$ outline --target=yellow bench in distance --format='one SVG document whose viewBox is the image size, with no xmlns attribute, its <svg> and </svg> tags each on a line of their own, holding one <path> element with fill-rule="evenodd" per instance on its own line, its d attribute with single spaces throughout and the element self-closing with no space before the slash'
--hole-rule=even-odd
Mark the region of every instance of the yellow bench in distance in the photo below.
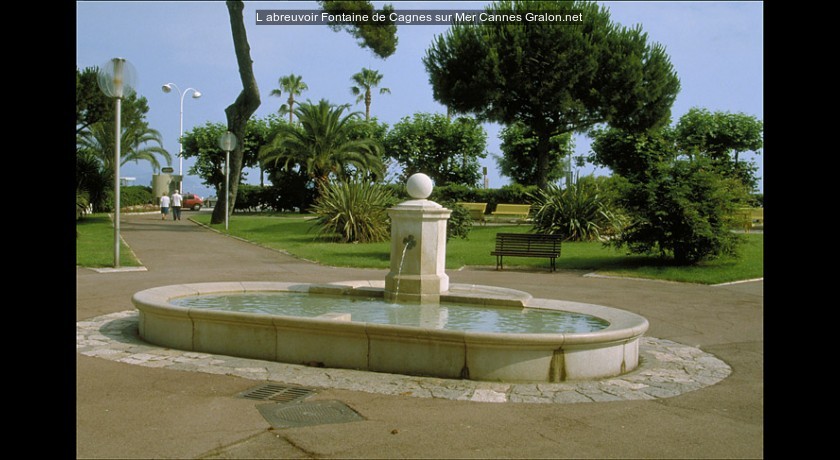
<svg viewBox="0 0 840 460">
<path fill-rule="evenodd" d="M 483 224 L 486 224 L 485 214 L 487 203 L 479 203 L 459 202 L 458 205 L 462 206 L 468 210 L 472 219 L 475 221 L 479 221 Z"/>
<path fill-rule="evenodd" d="M 525 204 L 497 204 L 496 210 L 491 214 L 494 216 L 506 216 L 517 217 L 524 220 L 529 216 L 531 205 Z"/>
</svg>

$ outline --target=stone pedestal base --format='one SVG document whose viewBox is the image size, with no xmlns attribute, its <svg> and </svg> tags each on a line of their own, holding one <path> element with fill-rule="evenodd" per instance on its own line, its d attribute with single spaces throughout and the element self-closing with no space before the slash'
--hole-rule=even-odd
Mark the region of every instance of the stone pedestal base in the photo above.
<svg viewBox="0 0 840 460">
<path fill-rule="evenodd" d="M 391 220 L 391 244 L 390 271 L 386 277 L 384 297 L 389 301 L 430 303 L 439 302 L 440 294 L 449 290 L 449 279 L 445 272 L 446 236 L 446 223 L 452 211 L 424 198 L 405 202 L 387 210 Z"/>
</svg>

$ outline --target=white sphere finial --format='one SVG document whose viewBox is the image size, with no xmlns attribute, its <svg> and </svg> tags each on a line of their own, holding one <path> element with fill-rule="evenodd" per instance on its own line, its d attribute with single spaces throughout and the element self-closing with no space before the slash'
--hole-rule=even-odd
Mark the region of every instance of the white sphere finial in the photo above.
<svg viewBox="0 0 840 460">
<path fill-rule="evenodd" d="M 429 197 L 433 188 L 433 183 L 430 177 L 422 173 L 416 173 L 408 178 L 406 185 L 407 192 L 413 199 L 425 199 Z"/>
</svg>

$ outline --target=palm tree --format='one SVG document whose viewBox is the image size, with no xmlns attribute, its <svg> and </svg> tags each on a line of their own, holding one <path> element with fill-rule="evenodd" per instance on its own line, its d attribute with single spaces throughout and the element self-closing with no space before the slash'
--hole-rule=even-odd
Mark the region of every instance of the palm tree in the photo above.
<svg viewBox="0 0 840 460">
<path fill-rule="evenodd" d="M 121 139 L 120 162 L 121 166 L 130 161 L 148 161 L 156 171 L 160 169 L 161 165 L 156 155 L 162 156 L 166 160 L 167 165 L 171 164 L 171 156 L 168 151 L 164 149 L 161 134 L 156 130 L 149 128 L 146 123 L 134 123 L 122 127 Z M 97 157 L 106 170 L 113 170 L 115 139 L 114 140 L 115 131 L 113 122 L 100 121 L 89 126 L 82 133 L 77 136 L 77 148 L 87 150 Z"/>
<path fill-rule="evenodd" d="M 292 117 L 294 109 L 295 96 L 300 94 L 304 91 L 308 90 L 308 86 L 302 81 L 302 76 L 297 76 L 293 74 L 281 77 L 278 81 L 281 88 L 272 90 L 270 94 L 272 96 L 281 96 L 283 91 L 289 94 L 287 101 L 288 105 L 282 104 L 278 111 L 281 115 L 288 111 L 289 115 L 289 123 L 292 124 Z"/>
<path fill-rule="evenodd" d="M 329 179 L 330 174 L 343 178 L 348 176 L 350 166 L 359 171 L 370 173 L 379 178 L 383 172 L 382 155 L 382 147 L 376 140 L 368 138 L 356 139 L 351 138 L 351 123 L 360 115 L 359 111 L 344 115 L 347 105 L 335 106 L 322 99 L 317 105 L 309 102 L 299 105 L 295 112 L 301 126 L 283 124 L 279 126 L 274 138 L 259 151 L 262 165 L 283 162 L 286 169 L 299 165 L 314 180 L 320 192 Z"/>
<path fill-rule="evenodd" d="M 365 114 L 365 119 L 370 120 L 371 89 L 379 85 L 383 77 L 378 71 L 365 68 L 362 68 L 362 71 L 353 75 L 352 80 L 358 85 L 351 87 L 352 94 L 357 96 L 357 103 L 364 100 L 366 109 Z M 378 92 L 381 94 L 391 93 L 390 88 L 381 88 Z"/>
</svg>

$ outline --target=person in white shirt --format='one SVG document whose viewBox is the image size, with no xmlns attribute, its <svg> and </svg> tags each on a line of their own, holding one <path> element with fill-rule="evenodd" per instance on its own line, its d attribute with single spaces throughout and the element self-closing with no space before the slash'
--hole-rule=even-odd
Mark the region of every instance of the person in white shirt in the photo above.
<svg viewBox="0 0 840 460">
<path fill-rule="evenodd" d="M 160 197 L 160 206 L 162 218 L 162 220 L 166 220 L 166 218 L 169 212 L 170 200 L 170 198 L 165 194 Z"/>
<path fill-rule="evenodd" d="M 171 203 L 173 214 L 173 220 L 181 220 L 181 212 L 182 196 L 180 195 L 178 190 L 175 190 L 171 198 Z"/>
</svg>

